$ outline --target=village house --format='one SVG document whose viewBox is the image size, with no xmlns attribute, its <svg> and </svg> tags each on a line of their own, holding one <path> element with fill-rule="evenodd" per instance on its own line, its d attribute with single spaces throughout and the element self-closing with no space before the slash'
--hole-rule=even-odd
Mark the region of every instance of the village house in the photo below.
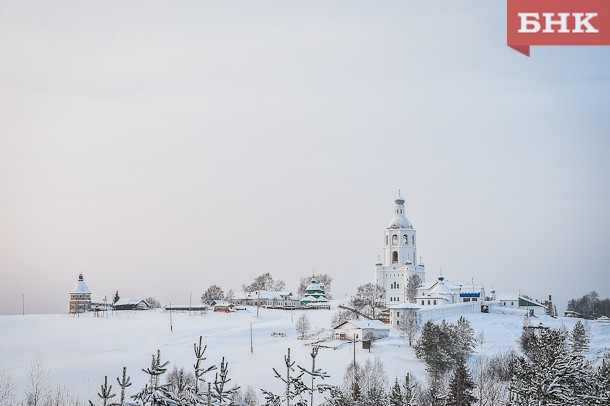
<svg viewBox="0 0 610 406">
<path fill-rule="evenodd" d="M 150 306 L 145 300 L 135 299 L 119 299 L 113 306 L 114 310 L 149 310 Z"/>
<path fill-rule="evenodd" d="M 344 322 L 333 328 L 333 337 L 336 339 L 352 341 L 373 340 L 388 337 L 390 328 L 382 322 L 378 320 L 350 320 Z"/>
<path fill-rule="evenodd" d="M 223 312 L 227 313 L 234 312 L 235 310 L 235 306 L 231 303 L 220 300 L 215 300 L 210 303 L 210 305 L 214 312 Z"/>
</svg>

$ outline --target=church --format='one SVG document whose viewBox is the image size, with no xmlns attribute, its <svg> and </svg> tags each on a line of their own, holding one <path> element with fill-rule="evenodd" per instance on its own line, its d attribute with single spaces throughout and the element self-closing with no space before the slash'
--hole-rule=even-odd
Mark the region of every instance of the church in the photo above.
<svg viewBox="0 0 610 406">
<path fill-rule="evenodd" d="M 379 298 L 388 305 L 407 302 L 406 291 L 408 278 L 412 275 L 417 275 L 423 284 L 425 280 L 425 265 L 417 257 L 416 232 L 412 224 L 405 215 L 405 201 L 400 195 L 394 201 L 393 216 L 383 233 L 383 262 L 380 258 L 375 266 L 375 280 L 377 284 L 385 289 L 385 293 Z"/>
</svg>

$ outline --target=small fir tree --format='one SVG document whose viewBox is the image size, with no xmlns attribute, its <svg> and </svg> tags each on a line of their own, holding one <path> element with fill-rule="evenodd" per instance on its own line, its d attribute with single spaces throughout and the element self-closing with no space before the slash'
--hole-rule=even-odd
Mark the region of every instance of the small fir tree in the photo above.
<svg viewBox="0 0 610 406">
<path fill-rule="evenodd" d="M 454 373 L 449 383 L 449 390 L 447 402 L 447 406 L 469 406 L 475 403 L 477 399 L 473 394 L 474 384 L 467 367 L 464 358 L 460 358 L 457 363 Z"/>
</svg>

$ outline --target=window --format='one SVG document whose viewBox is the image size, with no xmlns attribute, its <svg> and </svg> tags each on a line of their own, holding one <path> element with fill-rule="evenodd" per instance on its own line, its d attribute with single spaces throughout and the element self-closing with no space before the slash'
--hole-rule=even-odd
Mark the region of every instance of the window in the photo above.
<svg viewBox="0 0 610 406">
<path fill-rule="evenodd" d="M 436 305 L 437 303 L 436 299 L 435 301 L 434 299 L 433 304 Z"/>
<path fill-rule="evenodd" d="M 415 236 L 416 235 L 412 236 L 412 245 L 415 245 Z"/>
<path fill-rule="evenodd" d="M 397 235 L 393 235 L 392 238 L 392 245 L 398 245 L 398 237 Z"/>
<path fill-rule="evenodd" d="M 428 303 L 426 304 L 430 305 L 430 300 L 428 298 Z"/>
<path fill-rule="evenodd" d="M 396 312 L 396 317 L 400 317 L 400 312 Z"/>
<path fill-rule="evenodd" d="M 400 320 L 396 320 L 396 325 L 399 325 L 400 324 Z"/>
<path fill-rule="evenodd" d="M 423 301 L 422 299 L 421 304 L 424 305 L 424 300 Z"/>
<path fill-rule="evenodd" d="M 396 251 L 395 250 L 392 254 L 392 262 L 394 263 L 398 263 L 398 252 Z"/>
<path fill-rule="evenodd" d="M 408 237 L 405 233 L 405 235 L 403 235 L 403 244 L 408 245 Z"/>
</svg>

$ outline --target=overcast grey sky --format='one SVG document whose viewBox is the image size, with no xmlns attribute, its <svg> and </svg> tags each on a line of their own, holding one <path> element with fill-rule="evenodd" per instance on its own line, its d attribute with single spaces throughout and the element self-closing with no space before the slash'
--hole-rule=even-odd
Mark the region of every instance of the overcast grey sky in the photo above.
<svg viewBox="0 0 610 406">
<path fill-rule="evenodd" d="M 382 230 L 392 216 L 393 201 L 400 187 L 406 200 L 407 215 L 418 231 L 418 247 L 432 279 L 441 267 L 448 280 L 477 280 L 501 292 L 524 292 L 542 300 L 552 293 L 563 311 L 566 300 L 596 290 L 604 297 L 610 297 L 610 251 L 606 246 L 610 201 L 610 47 L 533 47 L 530 59 L 506 47 L 504 1 L 150 1 L 0 1 L 0 314 L 21 313 L 21 295 L 25 293 L 27 313 L 67 312 L 69 293 L 81 271 L 97 300 L 118 290 L 122 298 L 155 296 L 164 304 L 198 298 L 211 283 L 235 290 L 265 271 L 296 289 L 300 277 L 315 271 L 332 275 L 335 296 L 353 293 L 358 285 L 372 281 L 374 264 L 382 249 Z"/>
</svg>

